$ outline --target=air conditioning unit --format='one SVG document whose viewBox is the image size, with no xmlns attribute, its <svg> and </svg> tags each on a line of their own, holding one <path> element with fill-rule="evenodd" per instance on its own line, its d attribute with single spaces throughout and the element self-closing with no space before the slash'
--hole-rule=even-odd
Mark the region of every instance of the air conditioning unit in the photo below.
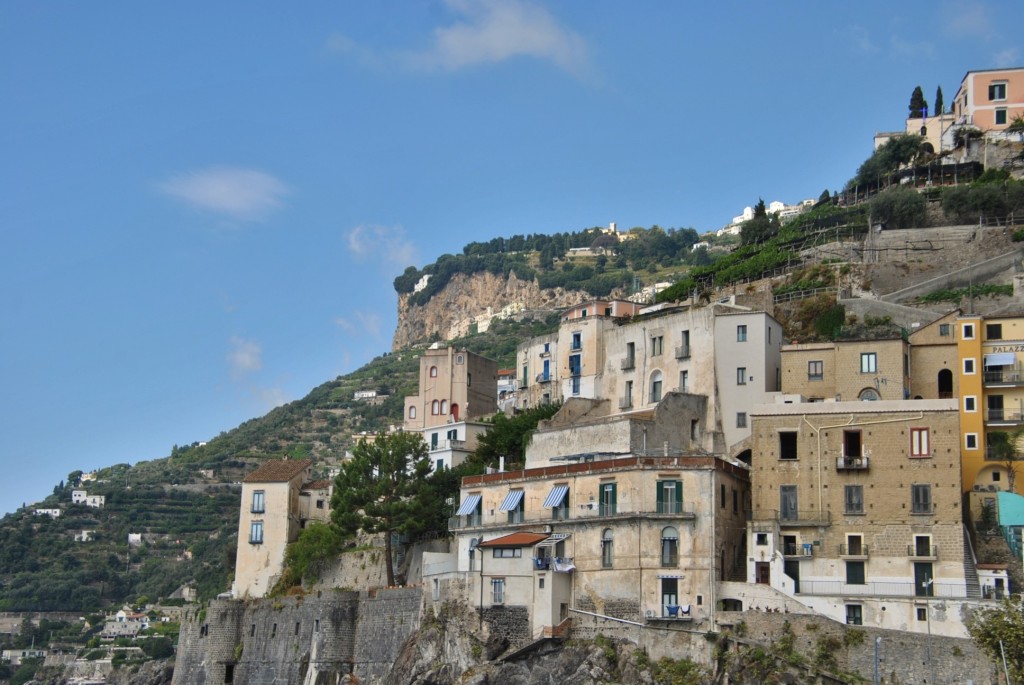
<svg viewBox="0 0 1024 685">
<path fill-rule="evenodd" d="M 449 497 L 445 499 L 445 504 L 450 506 L 451 505 L 454 503 L 454 499 L 453 497 Z"/>
<path fill-rule="evenodd" d="M 544 529 L 543 528 L 544 533 L 550 534 L 554 531 L 552 525 L 548 524 L 546 526 L 545 524 Z"/>
<path fill-rule="evenodd" d="M 984 486 L 976 484 L 972 487 L 975 492 L 979 492 L 984 490 Z"/>
<path fill-rule="evenodd" d="M 997 491 L 997 487 L 994 485 L 989 485 L 988 484 L 987 489 L 989 492 L 993 492 Z"/>
<path fill-rule="evenodd" d="M 474 550 L 478 547 L 480 542 L 480 538 L 472 537 L 474 538 L 470 538 L 470 550 Z"/>
</svg>

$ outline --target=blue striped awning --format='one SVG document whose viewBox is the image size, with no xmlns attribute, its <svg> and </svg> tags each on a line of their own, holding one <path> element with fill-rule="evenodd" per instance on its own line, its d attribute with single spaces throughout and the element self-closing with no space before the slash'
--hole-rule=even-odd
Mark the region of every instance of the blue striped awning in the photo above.
<svg viewBox="0 0 1024 685">
<path fill-rule="evenodd" d="M 562 504 L 569 490 L 569 485 L 554 485 L 550 492 L 544 501 L 542 506 L 546 508 L 551 507 L 557 507 Z"/>
<path fill-rule="evenodd" d="M 509 492 L 502 502 L 499 508 L 499 511 L 511 511 L 516 509 L 522 500 L 524 494 L 524 490 L 510 490 Z"/>
<path fill-rule="evenodd" d="M 472 514 L 476 509 L 482 498 L 482 495 L 469 495 L 462 503 L 456 513 L 458 516 Z"/>
</svg>

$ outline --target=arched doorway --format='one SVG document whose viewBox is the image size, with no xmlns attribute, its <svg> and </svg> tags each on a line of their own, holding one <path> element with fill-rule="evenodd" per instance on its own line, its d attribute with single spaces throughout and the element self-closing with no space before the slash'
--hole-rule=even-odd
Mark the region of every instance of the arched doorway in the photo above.
<svg viewBox="0 0 1024 685">
<path fill-rule="evenodd" d="M 937 379 L 938 391 L 938 399 L 948 399 L 953 397 L 953 375 L 951 370 L 947 369 L 943 369 L 939 371 Z"/>
</svg>

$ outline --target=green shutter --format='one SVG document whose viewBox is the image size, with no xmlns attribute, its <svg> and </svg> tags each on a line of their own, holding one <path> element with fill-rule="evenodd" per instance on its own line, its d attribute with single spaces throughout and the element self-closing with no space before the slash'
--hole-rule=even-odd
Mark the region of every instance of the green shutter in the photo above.
<svg viewBox="0 0 1024 685">
<path fill-rule="evenodd" d="M 683 500 L 682 493 L 682 481 L 678 479 L 675 483 L 675 495 L 676 513 L 682 513 L 682 504 Z"/>
<path fill-rule="evenodd" d="M 664 481 L 657 481 L 656 500 L 656 511 L 661 514 L 664 510 Z"/>
</svg>

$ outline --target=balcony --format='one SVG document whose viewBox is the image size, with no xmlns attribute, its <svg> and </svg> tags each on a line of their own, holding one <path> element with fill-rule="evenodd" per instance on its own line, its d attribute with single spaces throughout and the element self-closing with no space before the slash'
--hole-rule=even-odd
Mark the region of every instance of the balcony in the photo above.
<svg viewBox="0 0 1024 685">
<path fill-rule="evenodd" d="M 868 546 L 863 544 L 853 545 L 841 544 L 839 547 L 839 555 L 841 559 L 848 560 L 867 560 L 869 557 L 869 553 Z"/>
<path fill-rule="evenodd" d="M 850 584 L 840 580 L 810 580 L 801 578 L 797 595 L 871 596 L 880 597 L 904 597 L 909 598 L 925 596 L 917 594 L 917 587 L 913 580 L 899 581 L 868 581 L 862 584 Z M 960 581 L 942 581 L 936 580 L 931 587 L 932 592 L 928 597 L 955 598 L 967 598 L 966 582 Z"/>
<path fill-rule="evenodd" d="M 551 381 L 551 377 L 549 373 L 541 373 L 537 375 L 535 379 L 537 383 L 547 383 Z"/>
<path fill-rule="evenodd" d="M 680 345 L 675 348 L 675 359 L 688 359 L 690 356 L 690 349 L 689 345 Z"/>
<path fill-rule="evenodd" d="M 839 456 L 836 460 L 836 467 L 837 471 L 864 471 L 869 469 L 869 457 L 865 456 L 853 457 Z"/>
<path fill-rule="evenodd" d="M 937 546 L 928 544 L 916 544 L 914 545 L 908 545 L 907 550 L 908 559 L 915 561 L 938 561 L 938 551 Z"/>
<path fill-rule="evenodd" d="M 635 358 L 631 357 L 630 358 L 624 359 L 621 363 L 621 370 L 633 370 L 635 367 Z"/>
<path fill-rule="evenodd" d="M 930 515 L 934 514 L 934 503 L 928 502 L 920 503 L 922 502 L 912 503 L 911 512 L 912 515 Z"/>
<path fill-rule="evenodd" d="M 584 520 L 589 521 L 604 518 L 626 519 L 642 517 L 660 517 L 691 521 L 696 519 L 696 514 L 692 511 L 687 511 L 672 501 L 668 507 L 659 507 L 654 510 L 637 511 L 633 510 L 624 511 L 620 506 L 591 502 L 574 506 L 515 513 L 514 521 L 509 519 L 509 512 L 496 511 L 492 514 L 448 517 L 448 530 L 453 531 L 474 528 L 507 528 L 511 525 L 524 528 L 537 527 L 550 524 L 554 521 L 564 521 L 568 522 Z"/>
<path fill-rule="evenodd" d="M 429 448 L 429 452 L 435 452 L 453 450 L 466 450 L 466 441 L 462 440 L 456 440 L 439 440 L 436 444 L 432 443 Z"/>
<path fill-rule="evenodd" d="M 1001 600 L 1009 596 L 1005 588 L 1001 587 L 995 587 L 986 585 L 982 587 L 982 595 L 984 599 L 993 600 Z"/>
<path fill-rule="evenodd" d="M 1002 385 L 1009 386 L 1024 385 L 1024 372 L 1019 369 L 986 369 L 983 375 L 985 385 L 993 385 L 997 386 Z"/>
<path fill-rule="evenodd" d="M 812 543 L 805 543 L 801 544 L 795 543 L 784 543 L 783 548 L 783 556 L 785 557 L 808 558 L 813 557 L 814 548 Z"/>
<path fill-rule="evenodd" d="M 787 510 L 781 512 L 773 511 L 772 516 L 778 523 L 780 527 L 818 527 L 831 525 L 831 511 L 805 510 Z"/>
<path fill-rule="evenodd" d="M 991 408 L 986 410 L 985 416 L 987 422 L 1001 424 L 1015 424 L 1024 423 L 1024 414 L 1021 410 L 993 409 Z"/>
</svg>

